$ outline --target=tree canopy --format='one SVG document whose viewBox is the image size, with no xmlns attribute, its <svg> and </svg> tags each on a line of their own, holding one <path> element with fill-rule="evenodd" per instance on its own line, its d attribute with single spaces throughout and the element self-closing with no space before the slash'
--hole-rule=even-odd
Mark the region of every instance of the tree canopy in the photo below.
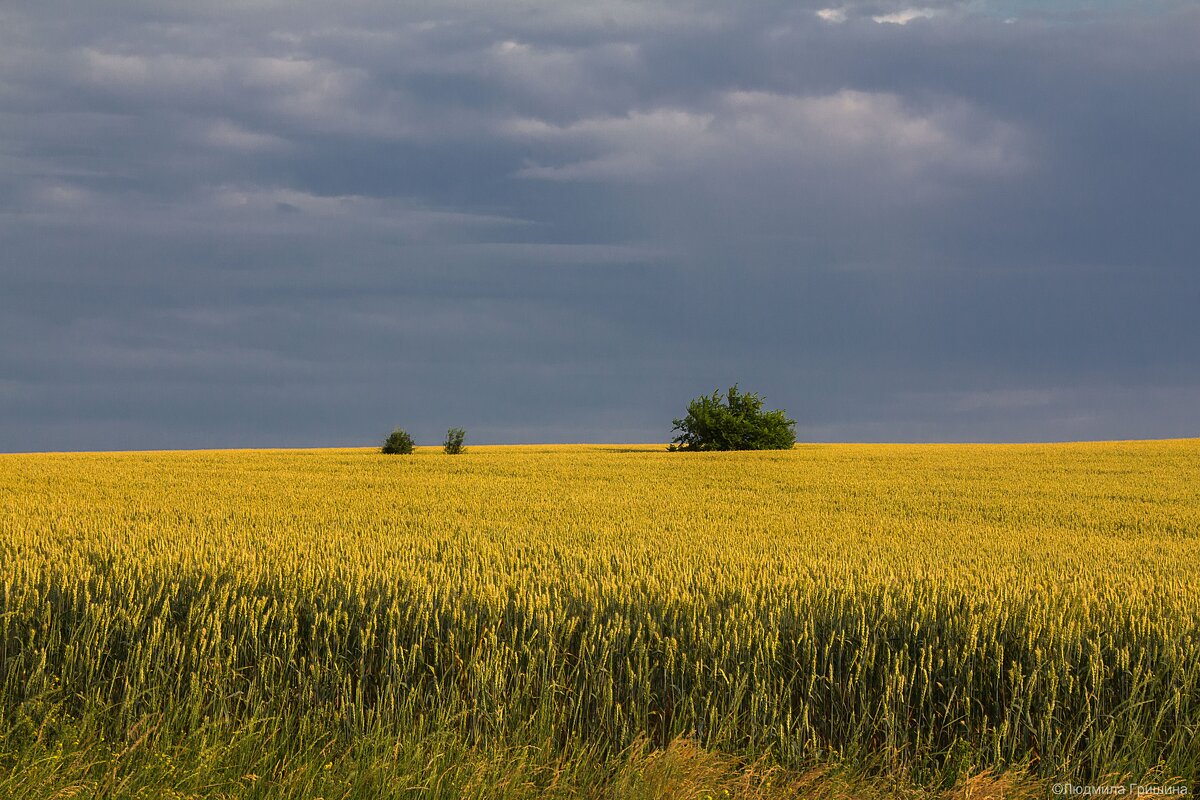
<svg viewBox="0 0 1200 800">
<path fill-rule="evenodd" d="M 724 396 L 717 390 L 709 396 L 698 397 L 689 403 L 685 417 L 674 420 L 673 432 L 679 432 L 673 438 L 669 450 L 710 451 L 790 449 L 795 443 L 795 420 L 789 419 L 783 409 L 764 411 L 762 398 L 757 393 L 741 392 L 735 383 Z"/>
<path fill-rule="evenodd" d="M 386 439 L 380 451 L 385 454 L 412 454 L 415 442 L 407 432 L 397 427 Z"/>
</svg>

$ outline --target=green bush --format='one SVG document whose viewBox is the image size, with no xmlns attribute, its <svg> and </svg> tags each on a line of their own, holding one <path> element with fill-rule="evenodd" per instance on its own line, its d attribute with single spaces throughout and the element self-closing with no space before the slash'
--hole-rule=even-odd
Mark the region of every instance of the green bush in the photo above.
<svg viewBox="0 0 1200 800">
<path fill-rule="evenodd" d="M 456 427 L 448 429 L 444 445 L 444 453 L 453 455 L 464 453 L 466 450 L 464 444 L 466 432 L 464 428 Z"/>
<path fill-rule="evenodd" d="M 725 396 L 715 390 L 711 396 L 702 396 L 689 403 L 685 418 L 674 420 L 673 432 L 677 431 L 669 450 L 709 451 L 790 449 L 795 443 L 795 420 L 787 418 L 785 410 L 762 411 L 762 397 L 755 393 L 741 393 L 736 384 L 730 388 Z"/>
<path fill-rule="evenodd" d="M 382 447 L 382 453 L 387 454 L 410 454 L 413 452 L 414 442 L 411 436 L 404 429 L 396 428 L 386 439 Z"/>
</svg>

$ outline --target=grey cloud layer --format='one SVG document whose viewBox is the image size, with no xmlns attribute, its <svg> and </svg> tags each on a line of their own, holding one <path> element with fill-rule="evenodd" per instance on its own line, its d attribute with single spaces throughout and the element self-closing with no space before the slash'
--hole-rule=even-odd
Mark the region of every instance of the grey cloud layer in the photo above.
<svg viewBox="0 0 1200 800">
<path fill-rule="evenodd" d="M 476 441 L 658 440 L 686 398 L 738 379 L 794 412 L 804 437 L 823 439 L 1044 439 L 1196 435 L 1200 392 L 1196 210 L 1200 205 L 1198 9 L 1188 3 L 1110 5 L 977 1 L 919 3 L 499 3 L 147 3 L 9 5 L 0 22 L 0 450 L 368 443 L 399 422 L 429 442 L 450 424 L 465 424 Z"/>
</svg>

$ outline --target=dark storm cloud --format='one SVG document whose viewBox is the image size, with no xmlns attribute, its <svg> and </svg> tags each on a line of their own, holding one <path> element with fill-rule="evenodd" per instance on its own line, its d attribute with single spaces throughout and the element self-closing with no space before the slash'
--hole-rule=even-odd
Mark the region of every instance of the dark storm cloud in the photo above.
<svg viewBox="0 0 1200 800">
<path fill-rule="evenodd" d="M 1200 390 L 1196 209 L 1200 206 L 1198 11 L 1192 3 L 871 2 L 823 3 L 526 3 L 193 3 L 9 4 L 0 19 L 0 449 L 367 444 L 399 422 L 430 442 L 451 424 L 466 425 L 474 441 L 662 440 L 686 398 L 738 380 L 788 408 L 809 439 L 1053 439 L 1196 435 Z"/>
</svg>

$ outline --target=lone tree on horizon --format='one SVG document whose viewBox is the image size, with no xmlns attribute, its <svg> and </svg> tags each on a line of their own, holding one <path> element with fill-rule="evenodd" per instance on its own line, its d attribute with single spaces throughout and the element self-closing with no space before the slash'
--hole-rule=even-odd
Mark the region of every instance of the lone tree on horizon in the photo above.
<svg viewBox="0 0 1200 800">
<path fill-rule="evenodd" d="M 466 449 L 464 444 L 466 433 L 465 429 L 460 427 L 453 427 L 448 430 L 443 446 L 445 454 L 455 455 L 465 453 Z"/>
<path fill-rule="evenodd" d="M 411 436 L 403 429 L 395 428 L 385 441 L 381 449 L 382 453 L 391 455 L 398 454 L 412 454 L 414 446 L 414 442 Z"/>
<path fill-rule="evenodd" d="M 673 432 L 678 431 L 668 449 L 674 451 L 715 451 L 789 449 L 795 444 L 795 420 L 789 419 L 783 409 L 762 411 L 763 401 L 759 394 L 740 392 L 735 383 L 724 396 L 717 390 L 710 396 L 700 396 L 689 403 L 686 416 L 673 421 Z"/>
</svg>

